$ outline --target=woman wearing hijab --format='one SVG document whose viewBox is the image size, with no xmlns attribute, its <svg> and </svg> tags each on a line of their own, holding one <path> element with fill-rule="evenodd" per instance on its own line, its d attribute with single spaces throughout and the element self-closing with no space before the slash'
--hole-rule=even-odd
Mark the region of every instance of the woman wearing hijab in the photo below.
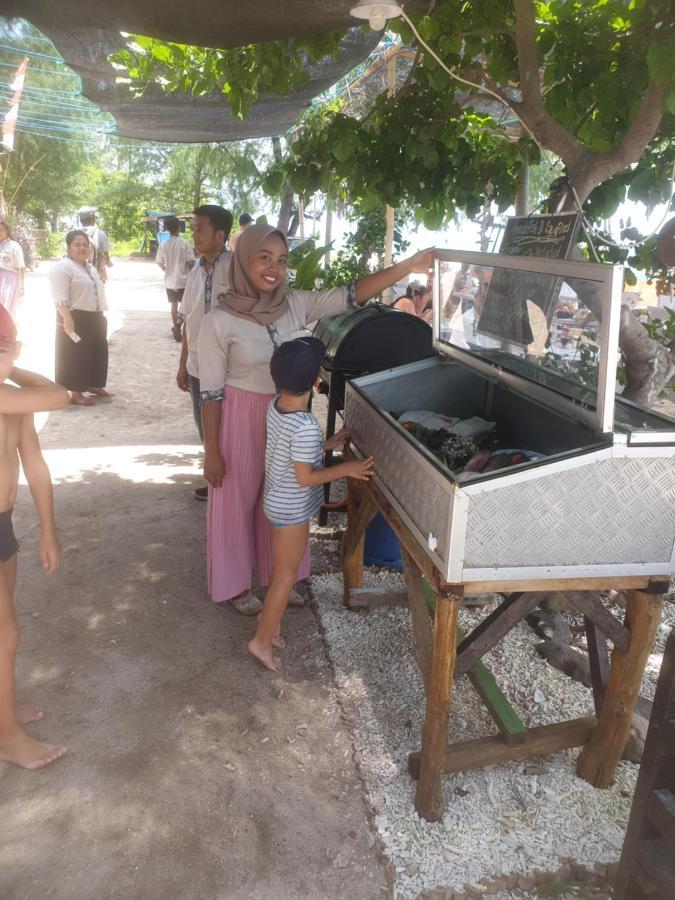
<svg viewBox="0 0 675 900">
<path fill-rule="evenodd" d="M 427 272 L 432 262 L 430 249 L 383 270 L 363 277 L 348 286 L 322 291 L 287 290 L 285 282 L 288 250 L 284 234 L 269 225 L 252 225 L 239 237 L 231 265 L 231 287 L 202 321 L 198 344 L 205 454 L 204 475 L 210 486 L 207 534 L 207 575 L 209 594 L 214 602 L 232 600 L 238 612 L 254 615 L 262 606 L 251 590 L 254 568 L 260 585 L 269 585 L 272 560 L 272 528 L 263 511 L 265 428 L 267 407 L 275 392 L 269 366 L 273 350 L 284 342 L 306 334 L 308 324 L 361 305 L 412 272 Z M 298 580 L 309 576 L 309 544 L 298 573 Z"/>
</svg>

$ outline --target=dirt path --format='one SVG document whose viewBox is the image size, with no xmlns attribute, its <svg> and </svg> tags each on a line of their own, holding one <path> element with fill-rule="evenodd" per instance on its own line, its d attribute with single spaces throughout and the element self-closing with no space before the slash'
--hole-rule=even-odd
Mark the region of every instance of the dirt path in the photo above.
<svg viewBox="0 0 675 900">
<path fill-rule="evenodd" d="M 333 682 L 314 616 L 309 608 L 289 614 L 290 651 L 284 675 L 271 676 L 259 670 L 242 650 L 252 625 L 225 605 L 215 606 L 206 599 L 204 585 L 204 505 L 194 501 L 191 488 L 199 483 L 200 456 L 188 400 L 173 387 L 177 345 L 170 339 L 168 310 L 157 269 L 144 262 L 117 262 L 110 286 L 112 341 L 109 385 L 117 399 L 92 409 L 71 408 L 42 422 L 41 438 L 56 484 L 56 501 L 65 558 L 62 572 L 49 581 L 41 574 L 36 557 L 37 526 L 26 487 L 21 487 L 15 523 L 21 542 L 18 606 L 23 638 L 19 664 L 19 695 L 45 705 L 45 720 L 29 728 L 36 737 L 68 743 L 71 752 L 49 769 L 31 774 L 0 763 L 0 898 L 14 900 L 48 897 L 75 900 L 96 897 L 163 898 L 385 898 L 388 894 L 365 816 L 362 792 L 352 761 L 350 739 L 336 705 Z M 26 347 L 21 362 L 51 374 L 53 362 L 53 314 L 43 268 L 31 277 L 18 324 Z"/>
</svg>

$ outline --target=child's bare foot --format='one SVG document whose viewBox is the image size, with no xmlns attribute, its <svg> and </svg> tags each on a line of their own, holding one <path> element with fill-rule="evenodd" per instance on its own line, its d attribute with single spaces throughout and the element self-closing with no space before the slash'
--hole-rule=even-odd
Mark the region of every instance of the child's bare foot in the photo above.
<svg viewBox="0 0 675 900">
<path fill-rule="evenodd" d="M 254 637 L 247 645 L 248 652 L 256 658 L 270 671 L 277 672 L 281 670 L 282 666 L 282 660 L 278 657 L 274 656 L 271 648 L 266 648 L 259 644 Z"/>
<path fill-rule="evenodd" d="M 279 626 L 276 632 L 271 641 L 273 647 L 280 649 L 286 649 L 286 641 L 282 636 L 280 626 Z M 259 612 L 256 617 L 257 624 L 261 624 L 260 623 L 262 612 Z"/>
<path fill-rule="evenodd" d="M 17 704 L 15 712 L 16 720 L 20 725 L 24 725 L 41 720 L 43 718 L 44 714 L 40 707 L 35 704 L 29 703 Z"/>
<path fill-rule="evenodd" d="M 17 729 L 16 733 L 10 738 L 0 743 L 0 759 L 31 770 L 35 770 L 49 765 L 65 754 L 67 748 L 49 744 L 35 740 L 28 735 L 23 729 Z"/>
</svg>

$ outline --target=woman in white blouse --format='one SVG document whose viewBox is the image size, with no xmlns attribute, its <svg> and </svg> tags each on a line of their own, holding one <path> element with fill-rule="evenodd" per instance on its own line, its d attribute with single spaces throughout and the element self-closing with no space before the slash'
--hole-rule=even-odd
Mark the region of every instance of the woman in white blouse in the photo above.
<svg viewBox="0 0 675 900">
<path fill-rule="evenodd" d="M 24 292 L 24 276 L 25 264 L 23 252 L 20 244 L 12 239 L 9 223 L 5 220 L 0 220 L 0 301 L 14 319 L 18 304 Z"/>
<path fill-rule="evenodd" d="M 56 369 L 55 380 L 70 391 L 71 403 L 90 407 L 96 402 L 90 397 L 85 397 L 85 392 L 107 400 L 113 396 L 105 389 L 108 367 L 107 321 L 103 311 L 107 309 L 104 286 L 95 268 L 89 263 L 90 241 L 84 230 L 74 229 L 66 235 L 67 255 L 52 268 L 50 275 L 52 295 L 57 311 L 56 346 Z"/>
<path fill-rule="evenodd" d="M 207 574 L 210 597 L 217 602 L 231 600 L 238 611 L 252 615 L 262 606 L 251 590 L 254 568 L 260 585 L 269 585 L 272 560 L 272 529 L 263 512 L 265 428 L 267 406 L 275 392 L 269 368 L 272 353 L 277 345 L 306 333 L 307 325 L 322 317 L 335 315 L 360 305 L 413 272 L 427 272 L 431 262 L 431 251 L 425 251 L 384 270 L 361 278 L 349 286 L 322 291 L 285 290 L 287 243 L 282 233 L 268 225 L 253 225 L 240 235 L 231 264 L 231 288 L 219 297 L 219 303 L 202 320 L 198 343 L 200 381 L 205 454 L 204 475 L 209 484 L 207 540 Z M 297 576 L 299 580 L 309 575 L 309 545 Z"/>
</svg>

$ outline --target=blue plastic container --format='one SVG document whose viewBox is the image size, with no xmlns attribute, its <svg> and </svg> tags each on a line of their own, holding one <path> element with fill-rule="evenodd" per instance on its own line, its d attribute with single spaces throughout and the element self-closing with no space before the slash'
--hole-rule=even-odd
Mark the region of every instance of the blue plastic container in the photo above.
<svg viewBox="0 0 675 900">
<path fill-rule="evenodd" d="M 365 531 L 364 564 L 367 566 L 388 568 L 402 571 L 403 567 L 398 539 L 382 515 L 378 513 Z"/>
</svg>

